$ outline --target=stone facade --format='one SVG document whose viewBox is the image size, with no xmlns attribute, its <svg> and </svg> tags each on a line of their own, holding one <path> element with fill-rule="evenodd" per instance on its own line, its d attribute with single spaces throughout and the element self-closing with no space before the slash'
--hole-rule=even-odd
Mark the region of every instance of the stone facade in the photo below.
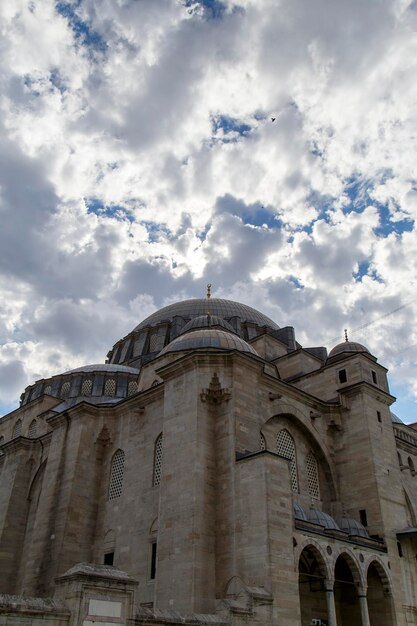
<svg viewBox="0 0 417 626">
<path fill-rule="evenodd" d="M 0 419 L 0 624 L 91 626 L 158 624 L 268 625 L 407 626 L 417 623 L 417 475 L 417 431 L 393 416 L 385 368 L 362 346 L 348 341 L 332 349 L 300 347 L 290 326 L 282 329 L 262 314 L 238 303 L 213 299 L 180 302 L 150 316 L 108 353 L 110 363 L 85 367 L 34 383 L 22 395 L 21 407 Z"/>
</svg>

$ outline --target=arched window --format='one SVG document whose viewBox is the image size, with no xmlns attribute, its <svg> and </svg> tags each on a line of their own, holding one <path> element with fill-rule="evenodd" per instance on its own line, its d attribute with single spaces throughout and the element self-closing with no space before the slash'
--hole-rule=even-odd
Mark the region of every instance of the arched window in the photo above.
<svg viewBox="0 0 417 626">
<path fill-rule="evenodd" d="M 261 451 L 266 450 L 266 444 L 265 439 L 262 433 L 260 434 L 259 447 L 259 448 Z"/>
<path fill-rule="evenodd" d="M 116 394 L 116 380 L 114 379 L 107 379 L 105 383 L 104 391 L 104 395 L 107 396 L 112 396 Z"/>
<path fill-rule="evenodd" d="M 81 390 L 81 395 L 84 396 L 90 396 L 92 392 L 92 380 L 90 379 L 85 379 L 84 381 L 83 379 Z"/>
<path fill-rule="evenodd" d="M 18 419 L 14 426 L 12 434 L 12 438 L 15 438 L 20 436 L 22 432 L 22 420 L 20 419 Z"/>
<path fill-rule="evenodd" d="M 295 444 L 293 439 L 289 432 L 285 428 L 284 430 L 279 431 L 276 437 L 277 450 L 278 454 L 287 458 L 290 459 L 290 471 L 292 490 L 298 494 L 298 478 L 296 460 Z"/>
<path fill-rule="evenodd" d="M 153 479 L 153 486 L 160 486 L 161 476 L 162 463 L 163 441 L 163 434 L 161 433 L 157 438 L 155 443 L 154 454 Z"/>
<path fill-rule="evenodd" d="M 35 418 L 30 424 L 29 426 L 28 433 L 28 437 L 31 438 L 35 438 L 37 434 L 37 423 Z"/>
<path fill-rule="evenodd" d="M 108 497 L 109 501 L 115 499 L 121 496 L 123 485 L 124 469 L 125 455 L 123 450 L 119 449 L 114 453 L 111 466 L 110 479 L 109 484 Z"/>
<path fill-rule="evenodd" d="M 306 467 L 307 473 L 308 489 L 309 495 L 315 498 L 320 499 L 319 479 L 318 470 L 318 466 L 316 458 L 311 451 L 306 457 Z"/>
<path fill-rule="evenodd" d="M 397 452 L 398 460 L 400 467 L 401 469 L 403 466 L 402 458 L 399 452 Z"/>
<path fill-rule="evenodd" d="M 52 389 L 51 385 L 47 385 L 44 390 L 44 394 L 48 395 L 51 394 L 51 389 Z"/>
<path fill-rule="evenodd" d="M 151 353 L 157 351 L 158 337 L 157 333 L 155 333 L 150 336 L 149 345 L 149 352 Z"/>
<path fill-rule="evenodd" d="M 68 381 L 66 382 L 64 382 L 61 387 L 61 394 L 60 394 L 62 398 L 65 398 L 69 396 L 70 388 L 70 382 Z"/>
<path fill-rule="evenodd" d="M 128 384 L 128 396 L 130 396 L 138 392 L 138 385 L 136 381 L 130 381 Z"/>
</svg>

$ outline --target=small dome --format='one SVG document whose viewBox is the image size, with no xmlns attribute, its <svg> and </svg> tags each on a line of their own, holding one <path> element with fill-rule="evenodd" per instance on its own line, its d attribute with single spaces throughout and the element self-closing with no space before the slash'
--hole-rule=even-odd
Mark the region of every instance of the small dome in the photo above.
<svg viewBox="0 0 417 626">
<path fill-rule="evenodd" d="M 293 510 L 295 519 L 306 521 L 308 521 L 307 515 L 306 514 L 304 510 L 299 503 L 295 502 L 293 504 Z"/>
<path fill-rule="evenodd" d="M 346 353 L 350 354 L 355 353 L 365 353 L 370 354 L 369 350 L 361 344 L 356 342 L 345 341 L 335 346 L 330 352 L 327 359 Z"/>
<path fill-rule="evenodd" d="M 207 314 L 205 315 L 197 316 L 189 321 L 184 327 L 181 331 L 181 335 L 193 330 L 204 328 L 219 328 L 225 330 L 229 332 L 235 333 L 235 332 L 231 324 L 219 316 Z"/>
<path fill-rule="evenodd" d="M 308 521 L 315 524 L 322 526 L 326 529 L 336 530 L 340 530 L 339 526 L 333 518 L 328 514 L 315 508 L 311 507 L 307 514 Z"/>
<path fill-rule="evenodd" d="M 207 349 L 228 350 L 236 350 L 254 355 L 259 356 L 253 348 L 245 341 L 238 336 L 226 331 L 208 328 L 191 331 L 180 335 L 165 347 L 159 354 L 162 355 L 172 352 L 192 350 L 203 348 Z"/>
<path fill-rule="evenodd" d="M 352 518 L 343 517 L 337 520 L 338 525 L 340 529 L 346 532 L 351 536 L 358 536 L 366 538 L 369 538 L 369 533 L 363 525 Z"/>
<path fill-rule="evenodd" d="M 391 421 L 394 423 L 404 424 L 404 422 L 395 414 L 391 411 L 390 410 L 391 417 Z"/>
</svg>

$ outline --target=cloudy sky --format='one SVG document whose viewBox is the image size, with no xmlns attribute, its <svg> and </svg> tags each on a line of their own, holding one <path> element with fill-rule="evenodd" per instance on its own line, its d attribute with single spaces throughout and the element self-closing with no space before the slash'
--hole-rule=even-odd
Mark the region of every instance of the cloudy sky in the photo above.
<svg viewBox="0 0 417 626">
<path fill-rule="evenodd" d="M 392 392 L 400 399 L 392 409 L 406 421 L 417 421 L 416 243 L 417 189 L 417 0 L 33 0 L 1 0 L 0 13 L 0 414 L 15 408 L 23 388 L 37 379 L 86 363 L 102 362 L 111 346 L 153 310 L 181 298 L 204 296 L 206 282 L 213 283 L 213 295 L 242 301 L 263 311 L 283 326 L 292 324 L 302 345 L 333 347 L 348 327 L 350 339 L 365 343 L 389 369 Z"/>
</svg>

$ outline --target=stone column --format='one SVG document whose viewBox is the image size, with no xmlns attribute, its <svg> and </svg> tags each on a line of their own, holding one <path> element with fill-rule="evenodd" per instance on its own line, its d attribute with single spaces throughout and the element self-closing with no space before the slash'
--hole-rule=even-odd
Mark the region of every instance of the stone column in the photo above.
<svg viewBox="0 0 417 626">
<path fill-rule="evenodd" d="M 358 590 L 358 598 L 360 606 L 362 625 L 363 626 L 370 626 L 369 614 L 366 594 L 366 590 L 362 589 Z"/>
<path fill-rule="evenodd" d="M 336 611 L 334 593 L 334 581 L 325 580 L 326 597 L 328 618 L 328 626 L 337 626 Z"/>
</svg>

